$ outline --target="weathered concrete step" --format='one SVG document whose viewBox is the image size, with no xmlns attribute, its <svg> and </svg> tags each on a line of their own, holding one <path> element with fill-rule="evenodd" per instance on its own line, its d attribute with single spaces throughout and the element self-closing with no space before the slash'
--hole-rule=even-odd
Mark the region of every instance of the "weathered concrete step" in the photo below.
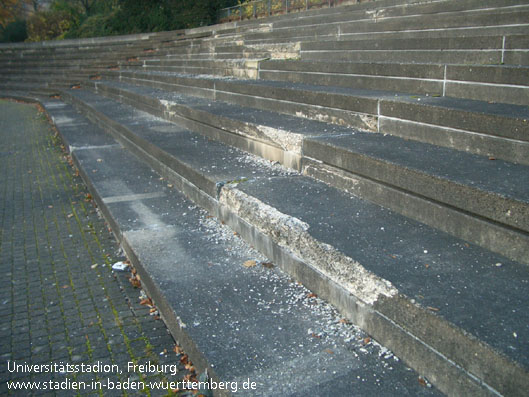
<svg viewBox="0 0 529 397">
<path fill-rule="evenodd" d="M 454 37 L 443 37 L 431 38 L 427 40 L 420 38 L 409 38 L 405 39 L 393 38 L 385 38 L 367 40 L 363 39 L 346 41 L 323 42 L 307 42 L 301 43 L 301 53 L 318 52 L 331 52 L 369 50 L 491 50 L 495 49 L 498 50 L 529 49 L 528 35 L 520 35 L 481 36 L 465 37 L 467 36 Z"/>
<path fill-rule="evenodd" d="M 288 266 L 320 294 L 333 301 L 353 319 L 401 352 L 402 358 L 424 370 L 444 391 L 454 394 L 489 394 L 495 392 L 517 395 L 526 388 L 529 377 L 527 373 L 525 334 L 529 334 L 524 303 L 527 290 L 528 268 L 398 215 L 309 178 L 254 169 L 248 164 L 242 168 L 231 160 L 238 154 L 227 147 L 222 153 L 215 142 L 205 140 L 196 145 L 197 137 L 130 108 L 82 91 L 71 91 L 72 98 L 93 116 L 109 127 L 124 144 L 141 154 L 153 167 L 164 170 L 165 176 L 173 175 L 172 182 L 197 202 L 218 213 L 220 218 L 279 263 Z M 250 173 L 248 180 L 239 179 L 236 186 L 225 182 L 213 197 L 204 179 L 229 181 L 243 169 Z M 192 175 L 184 164 L 195 163 L 197 175 Z M 168 164 L 164 153 L 171 153 L 172 171 L 166 168 Z M 490 303 L 488 313 L 481 310 L 485 301 Z M 189 135 L 190 145 L 182 141 L 183 135 Z M 236 168 L 230 172 L 226 164 L 233 164 Z M 197 191 L 197 185 L 207 189 Z"/>
<path fill-rule="evenodd" d="M 346 24 L 341 26 L 341 33 L 346 35 L 351 33 L 408 30 L 419 30 L 448 29 L 489 26 L 494 26 L 527 25 L 529 20 L 529 7 L 526 5 L 517 9 L 500 13 L 495 11 L 471 14 L 467 13 L 449 13 L 437 15 L 433 15 L 429 17 L 421 16 L 414 16 L 392 19 L 372 21 L 358 21 L 357 23 L 348 25 Z"/>
<path fill-rule="evenodd" d="M 400 63 L 372 63 L 366 62 L 350 63 L 346 62 L 290 61 L 273 60 L 260 62 L 259 78 L 263 80 L 272 80 L 306 84 L 313 84 L 364 89 L 383 90 L 454 97 L 520 105 L 529 105 L 529 67 L 508 67 L 500 65 L 484 67 L 477 66 Z"/>
<path fill-rule="evenodd" d="M 435 62 L 454 63 L 487 63 L 524 64 L 529 48 L 528 35 L 505 35 L 503 36 L 449 37 L 428 39 L 422 38 L 396 38 L 362 39 L 346 41 L 318 42 L 305 42 L 301 44 L 301 55 L 303 59 L 323 60 L 328 59 L 336 60 L 361 61 L 365 62 L 379 60 L 389 62 L 400 59 L 404 62 L 420 62 L 431 63 Z M 403 57 L 408 54 L 408 59 Z"/>
<path fill-rule="evenodd" d="M 124 83 L 96 82 L 97 92 L 114 99 L 119 100 L 166 119 L 175 121 L 197 132 L 295 169 L 300 170 L 317 178 L 425 223 L 519 261 L 529 263 L 529 189 L 529 168 L 425 144 L 377 134 L 365 133 L 350 129 L 259 110 L 193 98 L 149 88 L 131 86 Z M 461 172 L 470 168 L 474 173 Z M 407 205 L 413 200 L 416 206 Z"/>
<path fill-rule="evenodd" d="M 349 128 L 253 108 L 244 107 L 224 102 L 208 100 L 153 88 L 132 85 L 121 82 L 109 81 L 98 81 L 94 83 L 96 93 L 130 105 L 154 115 L 180 124 L 193 131 L 277 163 L 301 172 L 302 148 L 304 139 L 317 136 L 351 134 L 355 131 Z"/>
<path fill-rule="evenodd" d="M 349 51 L 314 51 L 302 53 L 300 57 L 304 60 L 323 61 L 330 59 L 334 62 L 338 61 L 357 62 L 425 63 L 440 64 L 489 64 L 493 65 L 508 64 L 510 62 L 504 62 L 506 52 L 501 50 L 395 50 L 371 50 Z M 509 55 L 508 59 L 512 61 L 522 62 L 527 51 L 511 51 Z"/>
<path fill-rule="evenodd" d="M 474 0 L 472 1 L 443 1 L 429 2 L 425 1 L 416 3 L 392 4 L 385 5 L 382 3 L 376 3 L 362 9 L 356 7 L 336 8 L 332 15 L 321 13 L 305 17 L 301 15 L 297 18 L 291 18 L 276 22 L 272 25 L 274 29 L 287 28 L 298 26 L 307 26 L 325 23 L 355 22 L 361 20 L 370 20 L 378 22 L 382 22 L 391 18 L 395 19 L 401 17 L 420 15 L 425 19 L 434 15 L 464 12 L 471 17 L 478 13 L 489 12 L 494 10 L 497 14 L 514 7 L 523 7 L 527 4 L 523 1 L 498 1 L 490 0 L 482 1 Z"/>
<path fill-rule="evenodd" d="M 357 133 L 351 136 L 324 137 L 305 140 L 303 146 L 305 172 L 334 185 L 427 224 L 523 263 L 529 264 L 529 166 L 515 165 L 502 161 L 492 161 L 483 157 L 417 142 L 407 141 L 400 138 L 362 133 Z"/>
<path fill-rule="evenodd" d="M 371 91 L 332 87 L 294 84 L 258 80 L 254 81 L 241 81 L 210 78 L 197 79 L 190 76 L 160 73 L 122 72 L 105 72 L 106 77 L 138 85 L 147 86 L 230 103 L 339 124 L 395 135 L 424 142 L 529 165 L 529 149 L 527 135 L 529 120 L 527 107 L 443 97 L 414 96 L 384 91 Z"/>
<path fill-rule="evenodd" d="M 157 72 L 194 75 L 205 75 L 218 76 L 237 77 L 247 79 L 257 79 L 258 73 L 259 60 L 249 59 L 233 59 L 227 60 L 199 59 L 197 60 L 163 61 L 163 64 L 156 62 L 141 64 L 122 65 L 120 70 L 127 71 L 139 71 L 148 73 L 152 71 Z"/>
<path fill-rule="evenodd" d="M 287 396 L 307 394 L 326 396 L 331 389 L 345 396 L 352 392 L 366 394 L 387 394 L 440 395 L 439 391 L 421 386 L 417 373 L 408 369 L 390 351 L 367 339 L 367 335 L 354 326 L 346 323 L 333 308 L 290 279 L 285 273 L 272 265 L 231 231 L 177 191 L 168 187 L 152 170 L 116 143 L 113 139 L 70 108 L 57 101 L 42 101 L 55 122 L 91 192 L 140 275 L 142 284 L 154 301 L 175 338 L 183 347 L 199 371 L 206 369 L 216 382 L 238 382 L 239 394 L 248 378 L 255 383 L 255 390 L 244 390 L 245 395 L 273 396 L 279 394 Z M 256 260 L 258 265 L 252 268 L 242 266 L 247 260 Z M 236 384 L 231 384 L 224 395 L 230 395 Z"/>
<path fill-rule="evenodd" d="M 502 27 L 517 25 L 525 27 L 525 34 L 529 21 L 528 5 L 516 8 L 499 11 L 489 11 L 485 10 L 465 13 L 458 12 L 427 15 L 413 15 L 394 18 L 386 18 L 374 19 L 370 17 L 363 20 L 354 20 L 354 22 L 327 23 L 322 20 L 320 23 L 312 25 L 287 27 L 274 30 L 268 33 L 258 33 L 245 35 L 245 41 L 269 40 L 289 37 L 295 39 L 302 38 L 304 40 L 312 34 L 316 36 L 320 35 L 324 36 L 333 35 L 347 40 L 349 35 L 355 35 L 361 33 L 370 33 L 404 31 L 454 31 L 464 28 L 479 28 Z M 496 35 L 503 34 L 496 30 Z"/>
</svg>

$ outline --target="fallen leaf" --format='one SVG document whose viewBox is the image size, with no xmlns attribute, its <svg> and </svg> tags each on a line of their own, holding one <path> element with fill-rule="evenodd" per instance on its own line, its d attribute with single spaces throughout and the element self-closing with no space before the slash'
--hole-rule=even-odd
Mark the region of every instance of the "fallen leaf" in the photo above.
<svg viewBox="0 0 529 397">
<path fill-rule="evenodd" d="M 179 355 L 179 354 L 183 354 L 183 351 L 180 346 L 176 345 L 175 345 L 173 349 L 174 352 Z"/>
<path fill-rule="evenodd" d="M 314 333 L 312 333 L 311 336 L 315 338 L 320 339 L 321 337 L 321 336 Z"/>
<path fill-rule="evenodd" d="M 308 293 L 306 297 L 309 298 L 317 298 L 317 295 L 313 293 Z"/>
<path fill-rule="evenodd" d="M 496 160 L 496 158 L 491 156 L 490 155 L 489 160 Z"/>
<path fill-rule="evenodd" d="M 346 320 L 348 319 L 342 318 L 344 319 L 341 319 L 340 318 L 339 323 L 346 324 L 350 324 L 350 321 Z"/>
<path fill-rule="evenodd" d="M 369 337 L 367 337 L 363 339 L 364 346 L 365 345 L 366 345 L 370 343 L 371 342 L 371 338 Z"/>
<path fill-rule="evenodd" d="M 264 267 L 270 269 L 274 268 L 276 266 L 273 263 L 269 262 L 263 262 L 262 265 Z"/>
<path fill-rule="evenodd" d="M 426 387 L 427 385 L 426 381 L 421 377 L 418 377 L 418 381 L 421 386 Z"/>
<path fill-rule="evenodd" d="M 135 276 L 133 276 L 129 278 L 129 282 L 136 288 L 140 288 L 141 287 L 141 283 L 139 279 Z"/>
<path fill-rule="evenodd" d="M 78 85 L 74 85 L 69 88 L 73 89 L 81 89 L 81 85 L 77 84 Z"/>
<path fill-rule="evenodd" d="M 244 267 L 249 268 L 255 267 L 257 263 L 255 260 L 249 260 L 243 263 L 243 265 Z"/>
<path fill-rule="evenodd" d="M 153 306 L 153 303 L 151 299 L 150 298 L 146 298 L 140 301 L 140 305 L 146 305 Z"/>
<path fill-rule="evenodd" d="M 428 269 L 430 265 L 428 264 L 423 265 L 426 266 L 424 267 Z"/>
<path fill-rule="evenodd" d="M 441 309 L 438 308 L 427 306 L 427 309 L 431 311 L 437 312 Z"/>
<path fill-rule="evenodd" d="M 323 351 L 329 354 L 334 354 L 334 352 L 333 351 L 329 349 L 326 349 Z"/>
</svg>

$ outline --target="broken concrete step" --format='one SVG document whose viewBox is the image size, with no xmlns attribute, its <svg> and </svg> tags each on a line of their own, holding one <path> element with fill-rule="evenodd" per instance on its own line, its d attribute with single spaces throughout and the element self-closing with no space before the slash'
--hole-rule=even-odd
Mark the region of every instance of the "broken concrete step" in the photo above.
<svg viewBox="0 0 529 397">
<path fill-rule="evenodd" d="M 349 128 L 258 109 L 250 108 L 218 101 L 212 101 L 147 87 L 130 85 L 122 82 L 108 81 L 96 81 L 95 86 L 96 93 L 130 105 L 164 119 L 177 122 L 193 131 L 267 159 L 271 161 L 276 161 L 289 168 L 301 171 L 303 140 L 309 137 L 350 134 L 356 131 Z"/>
<path fill-rule="evenodd" d="M 382 347 L 353 325 L 347 324 L 334 309 L 296 283 L 233 233 L 164 182 L 149 167 L 138 160 L 107 135 L 69 107 L 57 101 L 43 101 L 44 105 L 71 151 L 72 156 L 94 197 L 141 277 L 142 286 L 152 298 L 174 337 L 189 355 L 198 371 L 207 370 L 215 382 L 238 382 L 239 393 L 247 379 L 255 383 L 255 390 L 245 390 L 244 395 L 327 395 L 329 388 L 347 396 L 352 390 L 366 394 L 386 394 L 441 395 L 436 389 L 422 387 L 417 373 L 408 369 L 387 349 Z M 256 263 L 255 267 L 245 267 L 244 263 Z M 288 368 L 288 379 L 283 375 Z"/>
<path fill-rule="evenodd" d="M 220 165 L 234 164 L 229 158 L 237 153 L 226 148 L 223 155 L 214 142 L 197 140 L 195 135 L 187 133 L 190 145 L 182 141 L 184 134 L 178 126 L 171 126 L 126 106 L 80 91 L 71 91 L 72 99 L 104 124 L 126 145 L 142 155 L 155 169 L 159 169 L 189 196 L 212 211 L 218 210 L 220 218 L 278 263 L 289 265 L 302 280 L 341 308 L 357 321 L 401 353 L 404 359 L 427 372 L 444 391 L 457 394 L 492 393 L 494 388 L 501 393 L 516 394 L 529 382 L 524 340 L 529 331 L 523 308 L 527 289 L 527 267 L 369 203 L 309 178 L 267 170 L 259 171 L 251 166 L 216 169 Z M 183 163 L 196 167 L 195 171 L 209 181 L 219 178 L 237 183 L 224 183 L 216 190 L 204 185 Z M 242 175 L 240 171 L 251 172 L 252 177 L 235 181 L 231 179 L 235 174 Z M 165 153 L 171 153 L 173 167 L 170 171 Z M 481 310 L 484 301 L 489 302 L 490 313 Z M 208 156 L 201 155 L 197 151 L 207 150 Z M 472 376 L 480 378 L 485 384 L 478 382 Z"/>
<path fill-rule="evenodd" d="M 403 140 L 397 137 L 365 133 L 358 133 L 348 136 L 330 136 L 306 139 L 303 143 L 304 169 L 306 173 L 353 193 L 425 223 L 523 263 L 529 263 L 529 167 L 500 161 L 492 161 L 483 157 L 417 142 Z"/>
<path fill-rule="evenodd" d="M 210 78 L 197 79 L 190 76 L 163 73 L 121 72 L 104 72 L 104 78 L 118 79 L 124 82 L 215 100 L 338 124 L 394 135 L 487 156 L 529 165 L 527 134 L 529 119 L 527 107 L 443 97 L 418 96 L 380 91 L 356 90 L 340 87 L 317 86 L 258 80 L 254 81 L 240 81 Z"/>
<path fill-rule="evenodd" d="M 151 61 L 140 64 L 120 67 L 123 71 L 131 70 L 139 70 L 147 72 L 153 71 L 155 72 L 159 71 L 167 73 L 179 73 L 193 75 L 229 76 L 247 79 L 256 79 L 258 75 L 259 60 L 251 59 L 225 59 L 221 60 L 215 59 L 198 59 L 194 60 L 171 60 Z"/>
<path fill-rule="evenodd" d="M 348 63 L 344 62 L 290 61 L 273 60 L 275 61 L 261 61 L 259 69 L 259 79 L 266 80 L 286 81 L 295 83 L 378 90 L 382 90 L 453 97 L 522 105 L 529 105 L 529 67 L 490 66 L 482 68 L 478 66 L 401 63 L 374 63 L 368 62 Z"/>
<path fill-rule="evenodd" d="M 210 211 L 211 200 L 216 197 L 219 189 L 226 183 L 235 183 L 248 178 L 269 175 L 269 170 L 259 166 L 248 160 L 244 152 L 235 149 L 184 128 L 131 107 L 83 90 L 73 90 L 64 93 L 65 97 L 89 113 L 91 119 L 95 122 L 111 128 L 116 137 L 130 150 L 141 151 L 143 156 L 157 158 L 166 169 L 177 172 L 180 177 L 179 188 L 185 189 L 186 183 L 198 187 L 202 193 L 194 198 Z M 203 159 L 207 157 L 213 160 L 208 164 L 203 164 Z M 146 124 L 151 126 L 145 129 Z"/>
<path fill-rule="evenodd" d="M 487 158 L 394 137 L 360 132 L 350 129 L 249 108 L 188 97 L 155 89 L 131 86 L 123 83 L 97 82 L 97 92 L 167 119 L 179 122 L 195 131 L 295 169 L 301 170 L 302 161 L 305 173 L 464 239 L 529 264 L 529 189 L 529 167 L 498 161 L 492 161 Z M 417 205 L 409 206 L 410 199 L 416 201 Z M 473 169 L 472 175 L 462 170 Z"/>
</svg>

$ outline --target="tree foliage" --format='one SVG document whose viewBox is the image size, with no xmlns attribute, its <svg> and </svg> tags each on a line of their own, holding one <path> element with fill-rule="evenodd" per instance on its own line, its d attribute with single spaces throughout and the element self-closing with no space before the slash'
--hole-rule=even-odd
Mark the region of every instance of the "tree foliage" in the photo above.
<svg viewBox="0 0 529 397">
<path fill-rule="evenodd" d="M 38 7 L 43 0 L 1 0 L 0 13 L 0 24 L 5 27 L 11 21 L 15 19 L 15 10 L 21 3 L 30 4 L 36 11 L 27 21 L 28 41 L 35 41 L 83 37 L 91 37 L 146 32 L 174 30 L 196 27 L 216 23 L 218 9 L 236 4 L 237 0 L 54 0 L 48 10 L 42 10 Z"/>
</svg>

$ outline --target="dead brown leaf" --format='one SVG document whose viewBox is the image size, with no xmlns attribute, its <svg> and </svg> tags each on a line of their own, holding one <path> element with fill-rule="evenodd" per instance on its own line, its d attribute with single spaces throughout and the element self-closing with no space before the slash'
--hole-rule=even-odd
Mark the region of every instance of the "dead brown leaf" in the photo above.
<svg viewBox="0 0 529 397">
<path fill-rule="evenodd" d="M 255 267 L 257 264 L 258 263 L 254 260 L 248 260 L 243 263 L 243 265 L 244 267 L 249 268 Z"/>
<path fill-rule="evenodd" d="M 437 312 L 441 309 L 433 307 L 429 306 L 427 306 L 427 309 L 431 311 Z"/>
<path fill-rule="evenodd" d="M 153 303 L 151 299 L 150 298 L 146 298 L 140 301 L 140 305 L 144 305 L 153 306 Z"/>
</svg>

